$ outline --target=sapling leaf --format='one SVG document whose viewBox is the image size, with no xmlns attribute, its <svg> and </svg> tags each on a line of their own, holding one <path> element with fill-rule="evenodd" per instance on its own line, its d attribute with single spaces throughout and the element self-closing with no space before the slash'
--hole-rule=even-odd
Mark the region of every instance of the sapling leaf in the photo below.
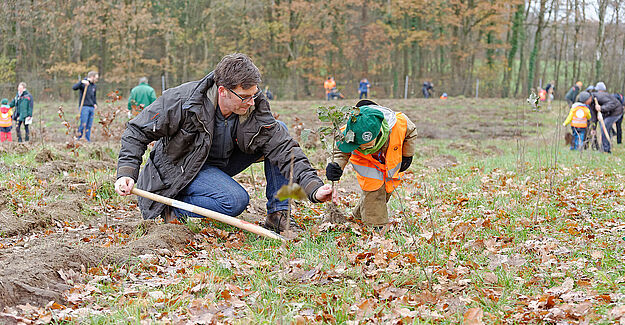
<svg viewBox="0 0 625 325">
<path fill-rule="evenodd" d="M 284 185 L 280 188 L 276 194 L 276 198 L 282 201 L 283 200 L 288 199 L 303 200 L 307 198 L 306 194 L 301 187 L 297 183 L 288 184 Z"/>
</svg>

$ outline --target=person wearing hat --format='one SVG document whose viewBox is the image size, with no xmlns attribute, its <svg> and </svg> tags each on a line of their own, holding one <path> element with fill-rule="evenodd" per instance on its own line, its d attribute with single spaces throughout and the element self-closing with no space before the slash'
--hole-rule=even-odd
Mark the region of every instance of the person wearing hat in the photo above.
<svg viewBox="0 0 625 325">
<path fill-rule="evenodd" d="M 570 149 L 573 150 L 582 150 L 588 125 L 588 121 L 591 117 L 589 106 L 592 101 L 592 97 L 590 93 L 583 91 L 577 97 L 577 102 L 574 103 L 571 108 L 568 116 L 563 125 L 564 126 L 571 124 L 571 127 L 573 138 Z"/>
<path fill-rule="evenodd" d="M 338 149 L 333 153 L 333 161 L 328 163 L 326 170 L 326 175 L 329 181 L 337 181 L 342 177 L 344 167 L 350 162 L 355 171 L 358 182 L 362 190 L 361 198 L 352 211 L 353 218 L 361 220 L 366 225 L 377 227 L 386 225 L 389 221 L 387 203 L 393 191 L 400 185 L 404 172 L 411 164 L 416 148 L 416 142 L 417 132 L 414 123 L 404 114 L 379 105 L 369 100 L 360 100 L 349 117 L 346 125 L 343 130 L 344 139 L 337 142 Z"/>
<path fill-rule="evenodd" d="M 12 126 L 12 110 L 8 103 L 8 99 L 4 98 L 1 100 L 0 111 L 0 142 L 4 142 L 7 141 L 12 142 L 12 136 L 11 132 Z"/>
<path fill-rule="evenodd" d="M 607 92 L 606 85 L 602 82 L 598 82 L 595 87 L 596 92 L 592 96 L 597 99 L 595 104 L 594 99 L 591 104 L 591 113 L 597 112 L 601 112 L 604 120 L 605 128 L 609 131 L 614 123 L 622 117 L 623 113 L 623 106 L 617 99 Z M 602 138 L 602 143 L 603 151 L 607 153 L 611 153 L 611 144 L 604 131 L 600 130 Z M 592 120 L 596 123 L 597 119 L 597 114 L 595 113 Z"/>
<path fill-rule="evenodd" d="M 580 92 L 583 85 L 582 81 L 577 81 L 569 90 L 565 95 L 565 99 L 566 99 L 568 105 L 570 106 L 574 103 L 575 103 L 577 97 Z"/>
</svg>

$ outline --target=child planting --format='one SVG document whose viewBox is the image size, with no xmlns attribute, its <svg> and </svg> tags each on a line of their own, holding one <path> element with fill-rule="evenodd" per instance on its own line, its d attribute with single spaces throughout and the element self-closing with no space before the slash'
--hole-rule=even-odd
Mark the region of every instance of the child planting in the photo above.
<svg viewBox="0 0 625 325">
<path fill-rule="evenodd" d="M 333 153 L 334 161 L 327 164 L 326 173 L 328 180 L 337 181 L 341 178 L 345 166 L 350 162 L 356 172 L 357 179 L 362 190 L 361 198 L 352 212 L 354 219 L 362 220 L 365 225 L 377 227 L 386 225 L 389 221 L 387 208 L 386 204 L 394 190 L 400 185 L 404 171 L 408 169 L 411 164 L 416 148 L 416 138 L 417 134 L 415 125 L 406 115 L 381 106 L 369 100 L 361 100 L 348 118 L 347 123 L 343 130 L 344 139 L 337 142 L 338 149 Z"/>
<path fill-rule="evenodd" d="M 588 125 L 588 121 L 591 117 L 589 106 L 592 100 L 591 93 L 584 91 L 578 95 L 577 100 L 572 106 L 566 120 L 564 121 L 563 126 L 565 126 L 570 123 L 573 136 L 573 140 L 570 149 L 573 150 L 581 150 L 585 139 L 585 136 Z"/>
</svg>

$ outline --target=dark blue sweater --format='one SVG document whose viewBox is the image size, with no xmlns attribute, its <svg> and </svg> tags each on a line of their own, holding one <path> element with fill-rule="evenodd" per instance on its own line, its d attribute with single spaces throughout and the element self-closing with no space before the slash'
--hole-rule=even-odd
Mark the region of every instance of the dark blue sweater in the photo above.
<svg viewBox="0 0 625 325">
<path fill-rule="evenodd" d="M 96 84 L 90 83 L 88 86 L 83 106 L 92 106 L 97 105 L 96 96 Z M 80 102 L 81 103 L 85 85 L 80 81 L 79 82 L 73 85 L 72 89 L 75 90 L 79 90 L 79 94 L 78 101 L 80 106 Z M 83 80 L 87 80 L 86 78 Z"/>
</svg>

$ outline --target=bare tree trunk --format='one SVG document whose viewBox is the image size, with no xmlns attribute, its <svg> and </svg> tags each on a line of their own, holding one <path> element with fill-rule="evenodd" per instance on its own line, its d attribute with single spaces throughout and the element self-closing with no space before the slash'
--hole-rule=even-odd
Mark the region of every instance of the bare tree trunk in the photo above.
<svg viewBox="0 0 625 325">
<path fill-rule="evenodd" d="M 601 77 L 602 63 L 601 61 L 604 49 L 605 27 L 604 23 L 605 21 L 605 17 L 608 0 L 598 0 L 598 6 L 597 11 L 599 22 L 596 38 L 595 53 L 594 79 L 598 81 Z"/>
<path fill-rule="evenodd" d="M 547 0 L 540 0 L 540 5 L 539 9 L 537 27 L 534 39 L 534 43 L 532 51 L 530 54 L 529 62 L 528 79 L 527 88 L 529 89 L 533 87 L 536 79 L 538 79 L 538 76 L 540 61 L 539 57 L 541 48 L 542 38 L 542 34 L 545 23 L 545 19 L 544 18 L 546 10 L 546 4 Z"/>
</svg>

